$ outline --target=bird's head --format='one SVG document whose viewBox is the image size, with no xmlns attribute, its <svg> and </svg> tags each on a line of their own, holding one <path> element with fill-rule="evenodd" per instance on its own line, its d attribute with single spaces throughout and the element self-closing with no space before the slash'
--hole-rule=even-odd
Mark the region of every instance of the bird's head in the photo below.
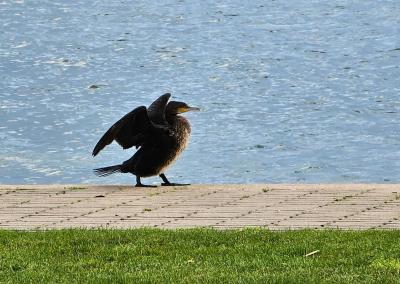
<svg viewBox="0 0 400 284">
<path fill-rule="evenodd" d="M 197 107 L 191 107 L 186 104 L 187 103 L 176 101 L 170 101 L 167 106 L 166 109 L 166 114 L 169 115 L 175 115 L 186 112 L 191 111 L 198 111 L 201 109 Z"/>
</svg>

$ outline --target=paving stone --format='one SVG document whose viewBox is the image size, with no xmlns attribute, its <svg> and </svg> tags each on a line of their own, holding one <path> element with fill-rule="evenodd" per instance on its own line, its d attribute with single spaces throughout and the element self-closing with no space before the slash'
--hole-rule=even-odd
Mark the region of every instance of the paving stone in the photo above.
<svg viewBox="0 0 400 284">
<path fill-rule="evenodd" d="M 5 229 L 27 230 L 73 228 L 136 228 L 141 227 L 178 228 L 209 227 L 220 229 L 255 227 L 264 227 L 273 230 L 295 230 L 305 228 L 323 229 L 327 228 L 346 229 L 400 229 L 400 184 L 272 184 L 248 185 L 195 185 L 179 187 L 138 188 L 120 185 L 85 185 L 0 185 L 0 228 Z"/>
</svg>

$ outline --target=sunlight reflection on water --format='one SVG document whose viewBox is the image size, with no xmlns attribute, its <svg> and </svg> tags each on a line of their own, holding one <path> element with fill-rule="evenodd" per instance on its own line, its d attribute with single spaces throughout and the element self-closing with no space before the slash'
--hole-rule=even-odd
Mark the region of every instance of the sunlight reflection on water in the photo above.
<svg viewBox="0 0 400 284">
<path fill-rule="evenodd" d="M 49 1 L 4 1 L 0 6 L 2 27 L 0 53 L 1 86 L 0 101 L 0 183 L 134 183 L 134 178 L 127 175 L 116 175 L 101 179 L 92 174 L 92 168 L 119 163 L 133 155 L 131 150 L 123 151 L 114 143 L 94 159 L 90 154 L 94 145 L 111 124 L 136 106 L 147 105 L 164 92 L 171 92 L 174 98 L 202 108 L 203 112 L 186 115 L 191 121 L 193 131 L 189 148 L 167 174 L 171 180 L 196 183 L 295 182 L 400 182 L 400 131 L 399 68 L 400 44 L 398 40 L 400 5 L 395 2 L 334 1 L 321 3 L 313 1 L 281 2 L 252 2 L 230 1 L 219 5 L 212 1 L 197 3 L 172 2 L 165 3 L 108 1 L 104 3 Z M 158 178 L 151 178 L 149 182 L 159 182 Z"/>
</svg>

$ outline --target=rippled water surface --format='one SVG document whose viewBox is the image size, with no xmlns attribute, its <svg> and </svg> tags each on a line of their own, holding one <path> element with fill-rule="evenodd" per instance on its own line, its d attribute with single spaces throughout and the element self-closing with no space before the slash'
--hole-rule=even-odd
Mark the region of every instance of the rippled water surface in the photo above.
<svg viewBox="0 0 400 284">
<path fill-rule="evenodd" d="M 290 182 L 400 182 L 400 1 L 225 1 L 219 4 L 212 1 L 49 1 L 0 1 L 0 183 L 134 183 L 134 176 L 116 175 L 100 179 L 92 174 L 93 168 L 119 163 L 132 155 L 132 150 L 123 151 L 114 143 L 94 158 L 90 157 L 93 146 L 110 125 L 136 106 L 147 105 L 164 92 L 171 92 L 174 98 L 202 108 L 202 112 L 186 114 L 192 124 L 191 142 L 184 154 L 166 174 L 173 181 L 199 183 Z M 146 183 L 160 182 L 158 178 L 149 178 Z"/>
</svg>

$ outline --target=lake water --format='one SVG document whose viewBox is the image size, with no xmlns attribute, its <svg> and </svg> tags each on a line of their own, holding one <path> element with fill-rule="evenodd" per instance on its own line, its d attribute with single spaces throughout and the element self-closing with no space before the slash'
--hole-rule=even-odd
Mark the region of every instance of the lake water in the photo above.
<svg viewBox="0 0 400 284">
<path fill-rule="evenodd" d="M 133 150 L 124 151 L 114 143 L 93 159 L 91 152 L 98 139 L 116 120 L 135 107 L 148 104 L 164 92 L 171 92 L 174 98 L 202 108 L 202 112 L 186 114 L 192 124 L 191 143 L 182 156 L 166 174 L 171 181 L 196 183 L 361 182 L 393 183 L 400 181 L 400 1 L 224 1 L 218 4 L 213 1 L 108 1 L 2 1 L 0 6 L 0 183 L 135 183 L 132 175 L 115 175 L 104 178 L 94 176 L 91 169 L 121 163 L 133 154 Z M 160 178 L 148 178 L 145 183 L 159 183 Z"/>
</svg>

